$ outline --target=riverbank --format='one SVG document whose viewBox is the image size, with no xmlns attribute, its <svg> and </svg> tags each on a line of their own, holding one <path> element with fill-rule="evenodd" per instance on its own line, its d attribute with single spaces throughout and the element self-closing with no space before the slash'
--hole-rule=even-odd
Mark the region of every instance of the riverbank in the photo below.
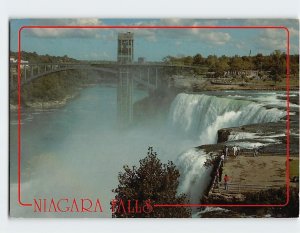
<svg viewBox="0 0 300 233">
<path fill-rule="evenodd" d="M 287 84 L 285 79 L 279 82 L 275 83 L 272 81 L 254 80 L 250 82 L 241 82 L 240 80 L 234 81 L 230 83 L 217 82 L 211 80 L 207 78 L 187 77 L 178 77 L 173 79 L 174 85 L 176 88 L 183 89 L 194 92 L 209 91 L 217 91 L 236 90 L 234 91 L 241 90 L 254 90 L 275 91 L 273 90 L 280 91 L 286 91 L 287 87 Z M 289 86 L 289 90 L 299 91 L 299 82 L 298 77 L 290 78 Z"/>
<path fill-rule="evenodd" d="M 70 101 L 74 99 L 80 95 L 80 94 L 79 90 L 78 92 L 72 94 L 66 95 L 63 99 L 59 100 L 47 101 L 29 102 L 26 103 L 22 105 L 23 108 L 28 109 L 35 111 L 39 111 L 56 108 L 60 108 L 64 106 Z M 16 112 L 18 109 L 18 105 L 10 104 L 10 111 L 12 112 Z"/>
<path fill-rule="evenodd" d="M 44 101 L 27 101 L 24 103 L 22 103 L 22 98 L 21 101 L 22 108 L 29 110 L 37 111 L 41 111 L 51 109 L 61 108 L 68 104 L 71 101 L 76 98 L 80 96 L 80 93 L 82 89 L 89 87 L 93 87 L 99 84 L 85 84 L 78 87 L 75 89 L 70 93 L 70 92 L 67 94 L 63 96 L 65 97 L 56 100 Z M 18 109 L 18 105 L 16 104 L 10 104 L 10 111 L 15 113 Z"/>
</svg>

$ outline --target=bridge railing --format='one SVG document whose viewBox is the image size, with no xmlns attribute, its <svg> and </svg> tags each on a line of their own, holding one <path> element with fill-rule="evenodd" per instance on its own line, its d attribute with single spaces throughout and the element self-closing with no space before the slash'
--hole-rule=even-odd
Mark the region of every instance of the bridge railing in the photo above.
<svg viewBox="0 0 300 233">
<path fill-rule="evenodd" d="M 225 190 L 225 188 L 224 183 L 219 183 L 215 182 L 212 188 L 211 192 L 214 193 L 221 193 L 238 194 L 252 192 L 257 192 L 269 189 L 276 189 L 282 187 L 279 185 L 272 185 L 268 184 L 264 185 L 258 184 L 250 184 L 232 183 L 228 183 L 228 189 Z"/>
</svg>

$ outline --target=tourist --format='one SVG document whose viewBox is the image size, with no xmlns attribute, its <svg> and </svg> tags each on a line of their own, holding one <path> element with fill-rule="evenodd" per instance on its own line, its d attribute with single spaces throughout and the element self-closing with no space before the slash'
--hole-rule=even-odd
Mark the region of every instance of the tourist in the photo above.
<svg viewBox="0 0 300 233">
<path fill-rule="evenodd" d="M 225 190 L 228 190 L 228 186 L 229 176 L 226 175 L 228 174 L 225 174 L 224 179 L 224 186 Z"/>
<path fill-rule="evenodd" d="M 221 163 L 221 167 L 223 167 L 225 158 L 224 153 L 222 153 L 221 157 L 220 155 Z"/>
<path fill-rule="evenodd" d="M 254 145 L 253 150 L 253 157 L 254 157 L 258 156 L 258 150 L 256 146 L 257 145 Z"/>
<path fill-rule="evenodd" d="M 223 169 L 221 166 L 219 169 L 219 182 L 223 181 L 222 180 L 222 177 Z"/>
<path fill-rule="evenodd" d="M 237 153 L 237 148 L 234 144 L 233 149 L 233 154 L 235 158 Z"/>
<path fill-rule="evenodd" d="M 225 145 L 225 158 L 229 157 L 228 156 L 228 153 L 229 149 L 227 145 Z"/>
</svg>

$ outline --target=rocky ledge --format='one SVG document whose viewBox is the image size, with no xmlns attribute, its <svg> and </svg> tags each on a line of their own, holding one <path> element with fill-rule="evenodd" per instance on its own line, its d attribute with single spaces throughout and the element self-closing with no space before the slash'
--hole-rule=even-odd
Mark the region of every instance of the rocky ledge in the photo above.
<svg viewBox="0 0 300 233">
<path fill-rule="evenodd" d="M 283 117 L 280 121 L 274 122 L 246 125 L 238 127 L 225 128 L 218 130 L 218 139 L 216 144 L 198 146 L 198 149 L 203 150 L 213 158 L 221 153 L 225 145 L 228 145 L 230 148 L 235 145 L 239 145 L 244 155 L 248 153 L 253 153 L 253 146 L 259 148 L 260 155 L 269 157 L 271 156 L 278 157 L 287 155 L 287 133 L 289 136 L 289 149 L 291 160 L 297 161 L 299 156 L 299 108 L 294 106 L 291 110 L 289 118 L 289 124 L 290 128 L 287 132 L 287 117 Z M 235 208 L 231 207 L 227 208 L 210 208 L 199 211 L 199 216 L 208 218 L 212 217 L 216 218 L 229 217 L 297 217 L 299 214 L 299 198 L 298 194 L 299 190 L 299 183 L 291 183 L 290 192 L 290 203 L 285 207 L 280 209 L 276 208 Z M 232 194 L 228 195 L 223 193 L 219 193 L 209 192 L 212 181 L 201 203 L 222 204 L 255 204 L 260 203 L 273 204 L 278 202 L 280 204 L 285 203 L 286 191 L 285 185 L 283 188 L 275 190 L 271 189 L 267 189 L 260 192 Z M 290 99 L 290 103 L 299 105 L 299 96 Z M 215 173 L 216 164 L 212 172 L 212 178 Z"/>
</svg>

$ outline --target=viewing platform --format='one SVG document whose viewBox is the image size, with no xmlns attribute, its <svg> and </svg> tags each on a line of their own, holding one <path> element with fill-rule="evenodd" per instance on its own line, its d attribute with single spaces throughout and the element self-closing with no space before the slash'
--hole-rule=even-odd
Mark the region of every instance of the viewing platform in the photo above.
<svg viewBox="0 0 300 233">
<path fill-rule="evenodd" d="M 217 176 L 215 175 L 210 189 L 207 196 L 216 195 L 214 196 L 223 195 L 233 199 L 236 195 L 240 195 L 244 193 L 259 192 L 264 190 L 278 188 L 286 186 L 287 175 L 286 162 L 286 156 L 272 155 L 261 155 L 254 157 L 248 153 L 244 155 L 242 154 L 236 157 L 231 155 L 225 161 L 223 166 L 221 169 L 221 162 L 219 166 L 220 166 L 219 171 L 223 170 L 222 171 L 221 178 L 217 182 Z M 228 189 L 225 189 L 224 180 L 225 173 L 229 178 L 228 185 Z M 294 158 L 295 159 L 298 163 L 298 159 Z"/>
</svg>

